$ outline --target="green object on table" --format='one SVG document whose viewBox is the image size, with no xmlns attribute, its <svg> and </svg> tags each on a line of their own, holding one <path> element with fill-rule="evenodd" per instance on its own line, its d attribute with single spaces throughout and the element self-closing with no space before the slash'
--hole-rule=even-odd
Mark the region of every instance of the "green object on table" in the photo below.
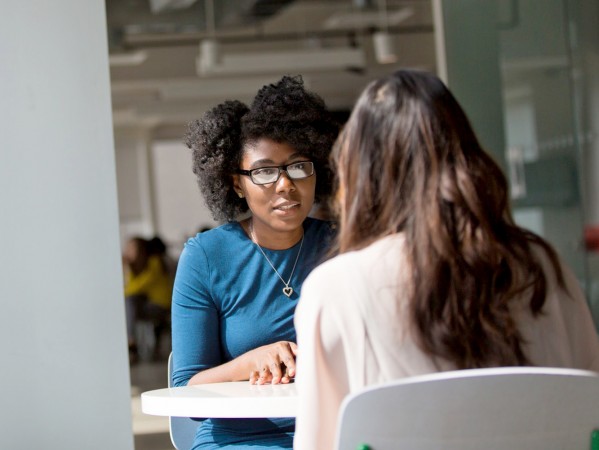
<svg viewBox="0 0 599 450">
<path fill-rule="evenodd" d="M 592 431 L 591 436 L 591 450 L 599 450 L 599 430 L 597 429 L 596 429 Z"/>
<path fill-rule="evenodd" d="M 369 445 L 365 444 L 359 444 L 356 448 L 356 450 L 373 450 Z M 599 432 L 597 432 L 598 434 L 598 438 L 599 436 Z M 594 446 L 592 450 L 595 450 Z M 599 447 L 596 449 L 599 450 Z"/>
</svg>

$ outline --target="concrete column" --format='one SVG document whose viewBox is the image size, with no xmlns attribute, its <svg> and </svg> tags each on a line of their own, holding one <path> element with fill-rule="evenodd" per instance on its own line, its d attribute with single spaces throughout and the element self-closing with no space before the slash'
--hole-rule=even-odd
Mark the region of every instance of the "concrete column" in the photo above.
<svg viewBox="0 0 599 450">
<path fill-rule="evenodd" d="M 482 144 L 494 157 L 505 170 L 504 141 L 504 126 L 501 75 L 499 63 L 499 42 L 498 38 L 496 2 L 475 0 L 433 0 L 436 37 L 438 74 L 447 84 L 466 112 Z"/>
<path fill-rule="evenodd" d="M 103 0 L 29 0 L 4 3 L 0 11 L 0 297 L 2 308 L 0 335 L 1 374 L 0 379 L 0 449 L 132 449 L 130 393 L 118 235 L 118 217 L 110 100 L 105 9 Z"/>
</svg>

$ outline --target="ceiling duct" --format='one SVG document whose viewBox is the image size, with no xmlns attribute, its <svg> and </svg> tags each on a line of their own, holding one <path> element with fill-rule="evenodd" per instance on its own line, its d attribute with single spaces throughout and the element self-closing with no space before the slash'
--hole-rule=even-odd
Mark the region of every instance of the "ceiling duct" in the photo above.
<svg viewBox="0 0 599 450">
<path fill-rule="evenodd" d="M 222 25 L 242 25 L 255 24 L 276 15 L 283 9 L 296 0 L 219 0 L 218 3 L 224 3 L 224 5 L 220 5 L 223 15 Z"/>
<path fill-rule="evenodd" d="M 187 8 L 194 4 L 198 0 L 149 0 L 150 6 L 152 13 L 156 14 L 161 12 Z"/>
<path fill-rule="evenodd" d="M 200 52 L 196 62 L 196 69 L 198 76 L 205 77 L 223 75 L 231 75 L 256 74 L 327 71 L 340 70 L 362 70 L 365 66 L 365 57 L 362 48 L 344 47 L 336 47 L 332 48 L 317 48 L 249 53 L 240 53 L 232 54 L 222 53 L 217 63 L 210 53 Z"/>
<path fill-rule="evenodd" d="M 362 49 L 353 47 L 327 48 L 316 47 L 308 45 L 308 48 L 278 50 L 263 52 L 250 52 L 228 53 L 222 52 L 219 42 L 216 38 L 216 30 L 214 4 L 214 0 L 205 0 L 205 7 L 206 29 L 209 37 L 200 41 L 200 51 L 196 61 L 196 71 L 198 76 L 203 77 L 226 75 L 243 75 L 297 72 L 324 71 L 346 69 L 358 70 L 364 68 L 365 61 Z M 269 3 L 257 1 L 254 5 Z"/>
<path fill-rule="evenodd" d="M 385 13 L 383 17 L 379 10 L 367 11 L 343 11 L 334 14 L 327 19 L 324 24 L 324 29 L 329 30 L 342 30 L 351 29 L 360 30 L 373 28 L 378 29 L 386 27 L 396 27 L 409 18 L 414 15 L 414 9 L 410 7 L 404 7 L 394 11 Z"/>
<path fill-rule="evenodd" d="M 148 56 L 147 51 L 141 50 L 130 52 L 109 53 L 109 63 L 111 67 L 125 67 L 138 66 L 142 64 L 147 60 Z"/>
<path fill-rule="evenodd" d="M 195 33 L 200 34 L 205 32 L 205 0 L 105 0 L 110 51 L 121 51 L 146 45 L 151 46 L 161 42 L 171 42 L 177 36 L 182 40 L 187 35 Z M 264 20 L 276 14 L 295 0 L 219 0 L 214 3 L 214 21 L 216 26 L 220 28 L 259 24 Z"/>
</svg>

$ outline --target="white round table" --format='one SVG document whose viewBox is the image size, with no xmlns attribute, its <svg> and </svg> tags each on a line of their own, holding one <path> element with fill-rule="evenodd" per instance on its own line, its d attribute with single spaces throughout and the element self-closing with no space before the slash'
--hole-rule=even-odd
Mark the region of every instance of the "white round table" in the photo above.
<svg viewBox="0 0 599 450">
<path fill-rule="evenodd" d="M 241 382 L 229 382 L 160 389 L 141 393 L 142 412 L 150 415 L 205 418 L 259 418 L 282 417 L 295 417 L 297 412 L 297 391 L 294 383 L 273 385 L 251 385 L 246 381 Z"/>
</svg>

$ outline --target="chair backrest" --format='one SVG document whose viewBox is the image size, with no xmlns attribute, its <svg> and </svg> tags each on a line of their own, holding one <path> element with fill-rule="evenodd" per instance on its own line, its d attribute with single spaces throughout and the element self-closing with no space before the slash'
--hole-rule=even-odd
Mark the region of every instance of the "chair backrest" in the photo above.
<svg viewBox="0 0 599 450">
<path fill-rule="evenodd" d="M 342 404 L 337 433 L 338 450 L 368 449 L 373 450 L 405 449 L 418 450 L 448 449 L 452 450 L 561 449 L 591 449 L 591 436 L 595 428 L 599 428 L 599 375 L 593 372 L 570 369 L 538 368 L 496 368 L 453 371 L 402 379 L 388 384 L 372 387 L 348 396 Z"/>
<path fill-rule="evenodd" d="M 200 422 L 186 417 L 175 417 L 171 416 L 169 419 L 169 429 L 171 441 L 174 447 L 178 450 L 190 450 L 192 447 L 196 432 Z M 168 359 L 168 387 L 171 388 L 172 362 L 172 352 Z"/>
</svg>

